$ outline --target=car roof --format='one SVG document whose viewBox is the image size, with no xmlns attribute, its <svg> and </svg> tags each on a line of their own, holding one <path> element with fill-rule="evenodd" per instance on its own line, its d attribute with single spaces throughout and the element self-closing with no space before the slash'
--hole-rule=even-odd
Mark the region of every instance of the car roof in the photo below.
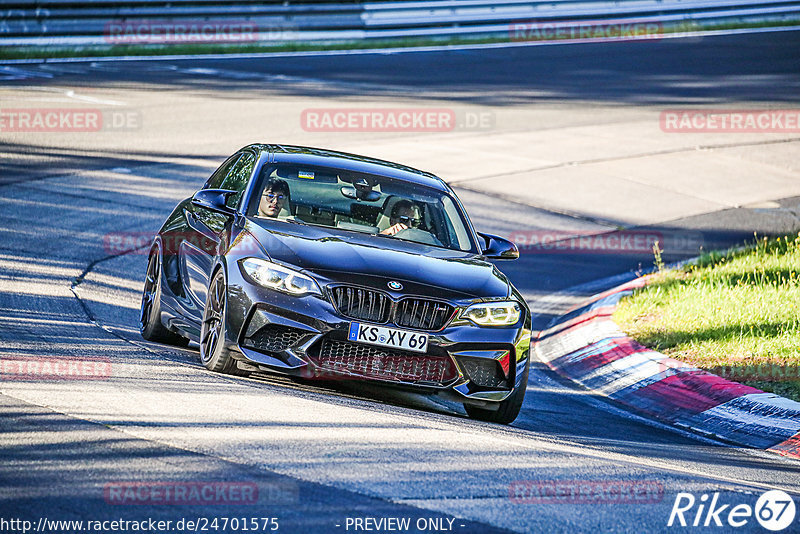
<svg viewBox="0 0 800 534">
<path fill-rule="evenodd" d="M 442 179 L 433 174 L 400 164 L 365 156 L 325 149 L 301 146 L 278 144 L 260 144 L 249 146 L 257 151 L 270 153 L 270 162 L 302 164 L 343 169 L 352 171 L 385 176 L 447 192 L 449 188 Z"/>
</svg>

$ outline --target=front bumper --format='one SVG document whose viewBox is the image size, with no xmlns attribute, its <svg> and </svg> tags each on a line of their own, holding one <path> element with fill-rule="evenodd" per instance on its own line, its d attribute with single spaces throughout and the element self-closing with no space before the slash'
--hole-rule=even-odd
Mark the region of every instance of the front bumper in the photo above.
<svg viewBox="0 0 800 534">
<path fill-rule="evenodd" d="M 505 328 L 487 328 L 455 321 L 436 332 L 429 332 L 428 348 L 425 355 L 348 341 L 347 337 L 352 319 L 342 316 L 325 296 L 296 297 L 253 285 L 242 277 L 237 268 L 229 271 L 228 289 L 227 342 L 232 354 L 247 369 L 277 372 L 300 377 L 330 380 L 364 380 L 436 395 L 488 409 L 495 407 L 518 387 L 525 368 L 529 363 L 530 339 L 530 313 L 526 310 L 517 326 Z"/>
</svg>

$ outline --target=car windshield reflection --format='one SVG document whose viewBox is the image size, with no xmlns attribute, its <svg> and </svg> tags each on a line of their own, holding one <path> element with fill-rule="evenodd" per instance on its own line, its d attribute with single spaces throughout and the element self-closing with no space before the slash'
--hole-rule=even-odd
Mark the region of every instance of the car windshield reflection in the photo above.
<svg viewBox="0 0 800 534">
<path fill-rule="evenodd" d="M 250 217 L 272 219 L 363 233 L 461 251 L 475 251 L 465 219 L 455 200 L 445 192 L 383 176 L 358 173 L 340 169 L 286 165 L 263 167 L 247 213 Z"/>
</svg>

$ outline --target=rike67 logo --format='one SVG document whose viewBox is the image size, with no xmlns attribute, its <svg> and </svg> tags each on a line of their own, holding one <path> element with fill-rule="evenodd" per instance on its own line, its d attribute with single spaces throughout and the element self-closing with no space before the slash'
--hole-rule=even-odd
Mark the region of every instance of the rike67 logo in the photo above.
<svg viewBox="0 0 800 534">
<path fill-rule="evenodd" d="M 705 494 L 701 495 L 699 499 L 692 494 L 682 492 L 677 494 L 667 523 L 668 527 L 677 526 L 738 528 L 749 524 L 753 518 L 765 529 L 776 532 L 783 530 L 794 524 L 796 513 L 796 507 L 792 497 L 782 490 L 771 490 L 762 494 L 756 502 L 754 507 L 748 504 L 720 503 L 720 493 L 716 492 L 711 495 Z"/>
</svg>

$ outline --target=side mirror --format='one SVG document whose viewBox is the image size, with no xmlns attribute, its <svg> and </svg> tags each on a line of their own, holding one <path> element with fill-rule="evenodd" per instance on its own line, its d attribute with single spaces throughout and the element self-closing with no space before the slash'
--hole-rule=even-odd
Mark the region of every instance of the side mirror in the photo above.
<svg viewBox="0 0 800 534">
<path fill-rule="evenodd" d="M 502 260 L 513 260 L 519 258 L 519 251 L 516 245 L 512 242 L 506 239 L 491 234 L 477 233 L 484 240 L 484 244 L 482 252 L 487 259 Z"/>
<path fill-rule="evenodd" d="M 229 196 L 237 193 L 237 191 L 221 189 L 205 189 L 199 191 L 194 194 L 191 201 L 193 205 L 226 215 L 233 215 L 236 210 L 227 206 L 226 201 Z"/>
</svg>

